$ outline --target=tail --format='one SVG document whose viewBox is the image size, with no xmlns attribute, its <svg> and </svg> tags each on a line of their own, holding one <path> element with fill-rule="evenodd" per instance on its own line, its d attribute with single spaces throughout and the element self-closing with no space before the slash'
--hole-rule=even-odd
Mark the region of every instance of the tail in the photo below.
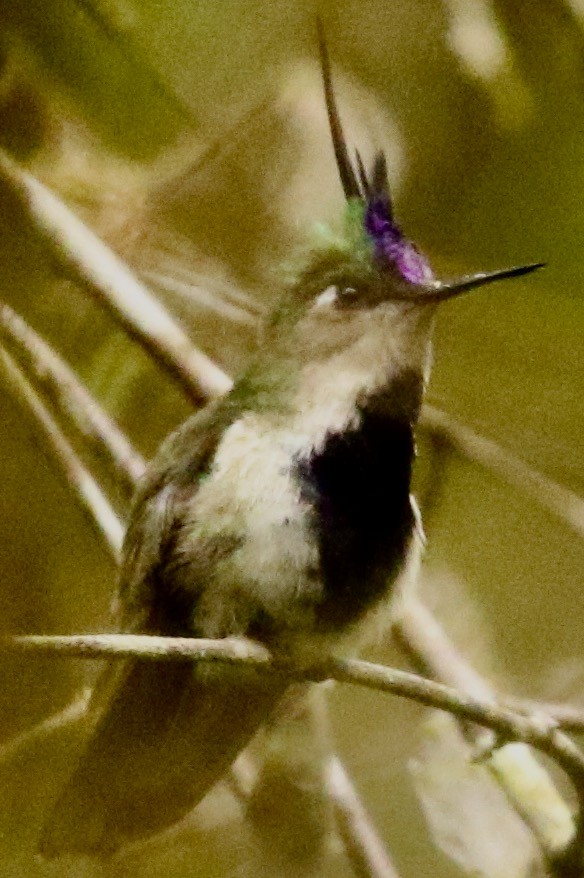
<svg viewBox="0 0 584 878">
<path fill-rule="evenodd" d="M 167 828 L 188 813 L 220 778 L 263 721 L 268 717 L 287 687 L 286 681 L 238 669 L 178 663 L 135 662 L 130 664 L 125 676 L 47 823 L 41 840 L 40 853 L 49 858 L 69 853 L 107 856 L 124 844 L 141 839 Z"/>
</svg>

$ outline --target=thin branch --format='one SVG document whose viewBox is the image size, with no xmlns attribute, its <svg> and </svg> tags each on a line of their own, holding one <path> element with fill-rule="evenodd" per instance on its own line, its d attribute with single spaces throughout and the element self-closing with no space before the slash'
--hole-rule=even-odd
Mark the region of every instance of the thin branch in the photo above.
<svg viewBox="0 0 584 878">
<path fill-rule="evenodd" d="M 361 878 L 398 878 L 397 870 L 379 837 L 341 761 L 336 756 L 332 756 L 326 768 L 326 783 L 328 792 L 334 805 L 339 831 L 355 874 Z"/>
<path fill-rule="evenodd" d="M 19 734 L 0 745 L 0 764 L 19 757 L 36 744 L 44 743 L 48 737 L 65 729 L 72 727 L 86 716 L 92 690 L 88 688 L 83 690 L 77 698 L 71 702 L 63 709 L 51 715 L 36 725 Z"/>
<path fill-rule="evenodd" d="M 34 389 L 66 425 L 66 433 L 72 440 L 83 443 L 83 451 L 97 458 L 103 458 L 127 500 L 131 498 L 138 480 L 144 472 L 146 465 L 144 460 L 132 446 L 114 421 L 95 400 L 62 358 L 7 305 L 0 305 L 0 342 L 22 369 Z"/>
<path fill-rule="evenodd" d="M 493 701 L 480 699 L 459 690 L 412 673 L 359 660 L 331 658 L 307 668 L 302 668 L 285 658 L 272 656 L 268 649 L 261 644 L 240 638 L 208 639 L 121 634 L 100 634 L 96 635 L 27 635 L 4 638 L 0 643 L 3 652 L 32 652 L 61 657 L 126 659 L 130 657 L 153 661 L 201 661 L 243 666 L 265 673 L 283 674 L 299 681 L 318 682 L 330 679 L 404 697 L 429 707 L 444 710 L 460 718 L 490 728 L 504 738 L 525 742 L 556 759 L 570 776 L 578 790 L 584 792 L 584 755 L 574 743 L 558 729 L 555 723 L 547 717 L 523 715 L 498 705 Z"/>
<path fill-rule="evenodd" d="M 501 479 L 528 495 L 563 521 L 580 536 L 584 536 L 584 499 L 547 476 L 535 470 L 518 457 L 495 442 L 481 435 L 464 425 L 448 414 L 430 405 L 424 405 L 421 423 L 425 428 L 439 435 L 465 457 L 485 468 Z"/>
<path fill-rule="evenodd" d="M 184 199 L 185 193 L 192 191 L 192 181 L 205 167 L 212 166 L 220 157 L 233 151 L 235 140 L 240 137 L 254 125 L 261 126 L 274 99 L 273 93 L 270 91 L 267 96 L 248 110 L 224 131 L 219 134 L 188 167 L 169 181 L 165 180 L 162 184 L 152 190 L 149 200 L 152 214 L 158 216 L 178 201 Z"/>
<path fill-rule="evenodd" d="M 258 320 L 256 315 L 249 310 L 231 302 L 222 295 L 210 291 L 211 285 L 207 279 L 191 278 L 187 281 L 178 279 L 174 276 L 157 271 L 142 269 L 139 273 L 141 277 L 154 288 L 180 297 L 201 308 L 213 312 L 227 321 L 253 328 L 257 328 Z"/>
<path fill-rule="evenodd" d="M 106 545 L 115 561 L 119 561 L 124 532 L 124 526 L 117 516 L 101 489 L 88 471 L 80 462 L 76 453 L 11 356 L 0 348 L 0 365 L 6 376 L 9 386 L 32 417 L 35 426 L 41 433 L 50 453 L 50 459 L 57 461 L 70 487 L 72 487 L 87 520 L 92 528 Z"/>
<path fill-rule="evenodd" d="M 495 778 L 537 839 L 547 860 L 560 875 L 562 868 L 556 865 L 579 858 L 584 842 L 581 816 L 584 811 L 584 786 L 576 784 L 580 806 L 576 822 L 550 777 L 542 768 L 529 750 L 503 747 L 492 751 L 492 739 L 486 747 L 492 754 L 486 763 Z M 402 649 L 418 671 L 483 701 L 492 702 L 498 698 L 492 687 L 462 656 L 429 610 L 418 599 L 410 598 L 394 627 L 394 634 Z M 485 747 L 485 738 L 473 726 L 465 725 L 463 730 L 478 749 Z M 528 714 L 533 718 L 542 717 L 543 724 L 555 724 L 555 719 L 537 711 Z M 536 797 L 533 791 L 536 786 L 539 792 Z"/>
<path fill-rule="evenodd" d="M 364 806 L 341 760 L 335 755 L 331 755 L 326 765 L 324 778 L 327 792 L 333 805 L 338 830 L 354 873 L 360 878 L 399 878 L 397 871 Z M 238 755 L 227 778 L 230 788 L 236 797 L 242 804 L 246 804 L 252 795 L 259 776 L 256 766 L 245 750 Z"/>
<path fill-rule="evenodd" d="M 518 712 L 532 714 L 540 713 L 552 719 L 564 731 L 576 734 L 584 734 L 584 708 L 580 706 L 554 702 L 548 702 L 505 695 L 503 700 L 506 705 Z"/>
<path fill-rule="evenodd" d="M 400 615 L 395 621 L 392 633 L 404 653 L 412 662 L 419 673 L 430 676 L 434 679 L 472 694 L 480 699 L 494 700 L 495 694 L 489 682 L 479 674 L 457 649 L 435 617 L 421 601 L 414 596 L 409 596 Z"/>
<path fill-rule="evenodd" d="M 68 657 L 93 659 L 102 658 L 125 660 L 131 658 L 160 662 L 194 660 L 249 666 L 260 672 L 274 670 L 274 661 L 269 650 L 258 642 L 236 637 L 223 639 L 178 637 L 132 634 L 87 634 L 83 635 L 22 635 L 0 638 L 0 651 L 10 653 L 31 653 Z M 283 662 L 280 669 L 289 675 Z M 305 679 L 301 673 L 299 679 Z"/>
<path fill-rule="evenodd" d="M 231 386 L 231 380 L 214 362 L 195 348 L 182 328 L 149 291 L 136 278 L 119 258 L 67 208 L 63 202 L 29 173 L 22 170 L 4 154 L 0 152 L 0 177 L 20 203 L 35 231 L 43 241 L 50 256 L 65 275 L 95 298 L 125 330 L 129 337 L 138 342 L 173 378 L 197 406 L 225 393 Z"/>
</svg>

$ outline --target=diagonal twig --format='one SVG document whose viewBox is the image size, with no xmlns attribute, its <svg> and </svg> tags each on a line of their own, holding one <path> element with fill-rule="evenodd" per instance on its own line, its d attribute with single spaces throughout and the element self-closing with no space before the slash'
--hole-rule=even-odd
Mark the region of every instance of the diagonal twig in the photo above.
<svg viewBox="0 0 584 878">
<path fill-rule="evenodd" d="M 555 702 L 549 702 L 506 695 L 503 702 L 518 712 L 540 713 L 553 719 L 563 731 L 579 734 L 584 734 L 584 707 L 567 703 Z"/>
<path fill-rule="evenodd" d="M 584 811 L 584 788 L 577 789 L 580 806 L 580 813 L 575 823 L 571 812 L 559 794 L 551 778 L 527 748 L 518 749 L 519 745 L 495 749 L 486 763 L 495 778 L 537 839 L 546 858 L 552 866 L 579 858 L 583 843 L 581 815 Z M 417 671 L 483 700 L 494 701 L 497 697 L 492 687 L 462 656 L 429 610 L 418 599 L 411 597 L 394 627 L 394 635 L 406 656 L 412 661 Z M 484 744 L 475 727 L 464 725 L 466 736 L 479 748 Z M 554 717 L 537 710 L 530 712 L 531 716 L 542 716 L 545 722 L 557 723 Z"/>
<path fill-rule="evenodd" d="M 360 878 L 398 878 L 396 867 L 378 836 L 369 816 L 366 811 L 343 764 L 338 757 L 332 756 L 327 764 L 325 777 L 328 792 L 334 805 L 339 831 L 355 873 Z"/>
<path fill-rule="evenodd" d="M 164 272 L 147 269 L 141 269 L 138 274 L 154 288 L 178 296 L 201 308 L 214 313 L 229 322 L 253 328 L 257 328 L 258 318 L 250 309 L 234 303 L 222 296 L 212 293 L 209 288 L 211 284 L 205 279 L 195 279 L 191 278 L 183 280 Z"/>
<path fill-rule="evenodd" d="M 580 536 L 584 536 L 584 499 L 547 476 L 535 470 L 518 457 L 495 442 L 479 434 L 450 415 L 432 406 L 425 404 L 421 424 L 433 433 L 438 435 L 466 458 L 479 464 L 507 483 L 527 494 L 563 521 Z"/>
<path fill-rule="evenodd" d="M 93 477 L 82 464 L 68 440 L 10 355 L 0 349 L 0 365 L 12 390 L 32 417 L 51 453 L 51 460 L 56 460 L 64 474 L 68 484 L 72 487 L 87 521 L 103 542 L 113 558 L 118 561 L 120 555 L 124 532 L 124 527 L 108 500 Z"/>
<path fill-rule="evenodd" d="M 89 293 L 107 310 L 133 340 L 137 341 L 179 384 L 197 406 L 226 392 L 231 386 L 231 381 L 217 365 L 194 347 L 183 329 L 169 314 L 147 288 L 142 285 L 119 258 L 65 206 L 61 200 L 29 173 L 22 170 L 0 151 L 0 177 L 16 198 L 44 243 L 50 256 L 63 274 Z"/>
<path fill-rule="evenodd" d="M 75 435 L 90 456 L 103 459 L 128 502 L 131 498 L 138 480 L 145 471 L 145 461 L 132 446 L 115 422 L 95 400 L 73 371 L 51 347 L 19 316 L 7 304 L 0 305 L 0 342 L 22 369 L 33 388 L 54 411 L 58 420 L 65 420 L 65 432 L 75 443 Z"/>
<path fill-rule="evenodd" d="M 51 715 L 36 725 L 12 738 L 0 746 L 0 764 L 3 764 L 29 751 L 30 747 L 37 743 L 44 743 L 48 737 L 66 728 L 72 727 L 86 716 L 92 690 L 88 688 L 83 690 L 76 699 L 72 701 L 63 709 Z"/>
</svg>

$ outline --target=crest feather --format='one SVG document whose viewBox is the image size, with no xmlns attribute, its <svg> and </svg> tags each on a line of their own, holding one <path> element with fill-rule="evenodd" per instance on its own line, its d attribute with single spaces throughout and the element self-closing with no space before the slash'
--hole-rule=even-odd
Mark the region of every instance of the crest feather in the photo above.
<svg viewBox="0 0 584 878">
<path fill-rule="evenodd" d="M 325 97 L 328 118 L 336 161 L 345 197 L 350 205 L 357 201 L 361 209 L 362 227 L 373 247 L 374 258 L 383 268 L 396 270 L 404 280 L 417 285 L 432 282 L 433 276 L 427 261 L 404 236 L 394 219 L 385 156 L 382 151 L 377 152 L 370 174 L 367 174 L 360 152 L 356 149 L 356 167 L 352 164 L 341 124 L 333 88 L 330 61 L 322 21 L 317 17 L 317 31 Z"/>
<path fill-rule="evenodd" d="M 337 165 L 346 200 L 353 198 L 362 199 L 362 192 L 354 169 L 351 163 L 337 108 L 332 81 L 330 62 L 322 21 L 317 17 L 317 27 L 320 56 L 327 111 Z"/>
</svg>

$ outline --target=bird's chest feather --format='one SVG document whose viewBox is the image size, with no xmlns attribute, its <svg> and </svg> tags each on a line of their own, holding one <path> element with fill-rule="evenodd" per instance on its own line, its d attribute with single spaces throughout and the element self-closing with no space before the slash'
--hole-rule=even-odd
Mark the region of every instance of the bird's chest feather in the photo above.
<svg viewBox="0 0 584 878">
<path fill-rule="evenodd" d="M 198 580 L 207 582 L 197 606 L 206 634 L 253 633 L 255 624 L 281 629 L 321 631 L 324 635 L 347 628 L 373 606 L 385 592 L 388 579 L 397 574 L 407 552 L 413 521 L 409 498 L 413 442 L 411 424 L 363 408 L 345 431 L 325 433 L 317 446 L 301 433 L 268 426 L 258 416 L 244 416 L 230 426 L 220 441 L 211 469 L 193 500 L 185 530 L 191 562 L 199 568 Z M 201 559 L 209 559 L 207 569 L 200 570 Z"/>
<path fill-rule="evenodd" d="M 318 625 L 325 630 L 344 627 L 359 618 L 383 596 L 399 573 L 405 561 L 414 524 L 410 495 L 410 485 L 414 446 L 412 426 L 408 421 L 363 407 L 353 429 L 328 435 L 322 447 L 297 460 L 296 477 L 301 487 L 301 498 L 310 508 L 311 528 L 318 545 L 320 574 L 323 587 L 322 599 L 317 612 Z"/>
<path fill-rule="evenodd" d="M 254 415 L 244 415 L 227 429 L 220 442 L 208 475 L 202 482 L 192 502 L 183 527 L 182 551 L 188 558 L 187 579 L 196 568 L 196 579 L 205 582 L 197 607 L 206 635 L 216 636 L 228 633 L 249 633 L 256 616 L 273 620 L 281 627 L 302 627 L 311 624 L 312 605 L 318 601 L 321 587 L 317 577 L 319 562 L 318 546 L 311 528 L 309 508 L 301 496 L 301 489 L 295 477 L 295 458 L 299 449 L 298 439 L 283 430 L 273 428 Z M 201 569 L 201 560 L 208 561 L 206 569 Z"/>
</svg>

